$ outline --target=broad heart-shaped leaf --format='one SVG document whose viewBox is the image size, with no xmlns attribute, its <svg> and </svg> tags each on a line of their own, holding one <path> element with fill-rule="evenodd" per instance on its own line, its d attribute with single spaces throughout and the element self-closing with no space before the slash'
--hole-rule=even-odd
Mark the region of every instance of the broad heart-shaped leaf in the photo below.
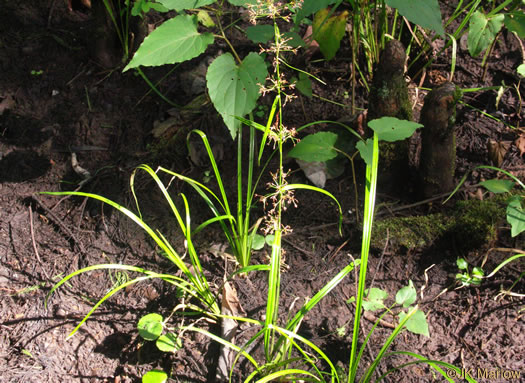
<svg viewBox="0 0 525 383">
<path fill-rule="evenodd" d="M 490 45 L 493 41 L 503 25 L 504 18 L 504 14 L 497 14 L 489 19 L 482 11 L 478 10 L 472 15 L 469 24 L 469 29 L 467 41 L 469 52 L 472 57 L 476 57 Z"/>
<path fill-rule="evenodd" d="M 409 284 L 409 285 L 402 288 L 397 292 L 396 297 L 396 303 L 406 308 L 415 302 L 417 297 L 417 293 L 412 281 L 410 279 Z"/>
<path fill-rule="evenodd" d="M 230 53 L 223 54 L 215 59 L 209 66 L 206 77 L 209 95 L 216 109 L 221 115 L 233 138 L 235 138 L 241 122 L 234 117 L 237 116 L 242 117 L 253 110 L 259 97 L 259 84 L 264 84 L 268 72 L 263 58 L 253 51 L 244 58 L 241 64 L 237 66 L 233 57 Z"/>
<path fill-rule="evenodd" d="M 409 21 L 418 25 L 424 28 L 427 28 L 433 30 L 438 34 L 445 37 L 445 32 L 442 23 L 441 14 L 438 2 L 438 0 L 386 0 L 386 3 L 389 7 L 396 8 L 402 16 L 406 17 Z"/>
<path fill-rule="evenodd" d="M 515 183 L 514 182 L 510 180 L 498 179 L 493 179 L 481 182 L 480 181 L 480 185 L 484 187 L 489 191 L 496 194 L 501 193 L 510 192 L 510 190 L 514 187 Z"/>
<path fill-rule="evenodd" d="M 425 313 L 418 309 L 409 319 L 404 326 L 411 332 L 417 334 L 423 335 L 429 337 L 429 331 Z M 406 315 L 405 312 L 399 312 L 399 319 L 401 322 Z"/>
<path fill-rule="evenodd" d="M 357 142 L 356 147 L 359 151 L 361 158 L 365 161 L 366 165 L 370 165 L 372 164 L 373 154 L 373 139 L 368 139 L 365 141 L 362 140 Z"/>
<path fill-rule="evenodd" d="M 179 12 L 186 9 L 194 9 L 199 8 L 203 6 L 211 4 L 216 2 L 216 0 L 156 0 L 160 3 L 165 7 L 171 10 L 175 10 L 175 11 Z"/>
<path fill-rule="evenodd" d="M 160 370 L 151 370 L 144 374 L 142 378 L 142 383 L 163 383 L 167 382 L 168 378 L 168 376 L 164 371 Z"/>
<path fill-rule="evenodd" d="M 269 40 L 274 38 L 274 34 L 275 30 L 273 25 L 266 24 L 264 25 L 259 25 L 249 26 L 246 30 L 246 36 L 253 42 L 257 44 L 259 43 L 266 44 Z"/>
<path fill-rule="evenodd" d="M 522 11 L 516 10 L 505 15 L 504 23 L 507 28 L 511 31 L 517 33 L 520 38 L 525 39 L 525 13 Z"/>
<path fill-rule="evenodd" d="M 132 59 L 124 69 L 124 71 L 141 65 L 146 66 L 158 66 L 166 64 L 171 64 L 192 59 L 204 52 L 209 44 L 213 43 L 215 37 L 210 33 L 199 33 L 193 18 L 187 15 L 179 15 L 172 19 L 168 20 L 158 27 L 146 38 L 137 51 Z"/>
<path fill-rule="evenodd" d="M 288 156 L 308 162 L 321 162 L 329 160 L 337 156 L 337 152 L 334 148 L 336 142 L 338 138 L 337 134 L 330 132 L 320 132 L 306 136 L 293 147 L 288 154 Z"/>
<path fill-rule="evenodd" d="M 160 314 L 153 313 L 143 316 L 139 321 L 137 327 L 140 335 L 143 339 L 151 341 L 155 340 L 159 337 L 162 332 L 163 328 L 163 318 Z"/>
<path fill-rule="evenodd" d="M 511 235 L 513 238 L 525 230 L 525 210 L 522 204 L 522 197 L 517 195 L 516 195 L 509 198 L 507 207 L 506 212 L 507 216 L 507 220 L 511 226 Z"/>
<path fill-rule="evenodd" d="M 316 13 L 313 22 L 313 33 L 321 51 L 326 60 L 331 60 L 335 55 L 339 49 L 341 40 L 345 33 L 346 22 L 348 15 L 348 11 L 344 11 L 340 15 L 331 17 L 327 19 L 329 13 L 329 9 L 323 9 Z"/>
<path fill-rule="evenodd" d="M 381 140 L 391 142 L 403 140 L 411 136 L 417 128 L 424 127 L 421 124 L 410 121 L 398 119 L 394 117 L 382 117 L 368 122 L 368 126 L 378 134 L 378 139 Z"/>
</svg>

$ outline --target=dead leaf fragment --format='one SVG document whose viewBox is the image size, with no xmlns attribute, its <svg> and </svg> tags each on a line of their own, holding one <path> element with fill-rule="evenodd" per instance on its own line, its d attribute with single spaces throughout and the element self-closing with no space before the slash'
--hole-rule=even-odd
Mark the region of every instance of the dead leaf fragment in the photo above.
<svg viewBox="0 0 525 383">
<path fill-rule="evenodd" d="M 514 142 L 514 143 L 520 152 L 520 156 L 524 156 L 523 155 L 525 152 L 525 134 L 520 134 L 520 135 Z"/>
<path fill-rule="evenodd" d="M 487 146 L 489 157 L 491 161 L 495 166 L 500 167 L 507 152 L 510 146 L 510 142 L 506 141 L 501 141 L 489 140 Z"/>
</svg>

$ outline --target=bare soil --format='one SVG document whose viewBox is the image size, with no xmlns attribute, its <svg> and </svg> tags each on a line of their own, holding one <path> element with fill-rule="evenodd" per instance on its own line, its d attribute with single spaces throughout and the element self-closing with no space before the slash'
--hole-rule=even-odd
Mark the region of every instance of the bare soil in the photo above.
<svg viewBox="0 0 525 383">
<path fill-rule="evenodd" d="M 153 311 L 168 315 L 177 302 L 172 288 L 159 282 L 138 284 L 104 303 L 74 337 L 65 339 L 71 330 L 114 283 L 118 275 L 99 270 L 74 277 L 44 305 L 49 290 L 62 277 L 83 267 L 103 263 L 123 263 L 174 273 L 144 233 L 125 217 L 89 199 L 42 196 L 41 191 L 78 190 L 100 194 L 132 208 L 128 178 L 139 163 L 160 166 L 201 178 L 205 169 L 190 162 L 183 140 L 190 128 L 208 128 L 223 148 L 222 164 L 230 192 L 235 191 L 234 146 L 224 128 L 209 128 L 220 121 L 208 105 L 192 115 L 177 114 L 130 71 L 103 69 L 90 56 L 91 21 L 88 9 L 69 11 L 63 1 L 35 2 L 5 0 L 0 13 L 0 299 L 0 382 L 138 382 L 145 371 L 157 367 L 171 372 L 171 381 L 213 382 L 219 349 L 204 336 L 189 333 L 183 349 L 175 355 L 162 354 L 140 339 L 135 327 L 140 316 Z M 370 255 L 369 280 L 392 295 L 411 279 L 420 293 L 420 306 L 428 315 L 430 338 L 405 332 L 393 343 L 392 350 L 408 350 L 473 371 L 480 381 L 507 381 L 503 372 L 516 371 L 522 375 L 514 381 L 525 381 L 525 331 L 523 298 L 499 294 L 501 290 L 510 288 L 524 270 L 522 261 L 512 264 L 478 287 L 454 289 L 457 256 L 465 257 L 473 265 L 480 265 L 486 255 L 485 270 L 490 271 L 511 254 L 501 248 L 524 248 L 523 235 L 511 239 L 508 223 L 498 220 L 495 238 L 476 247 L 464 248 L 465 237 L 455 236 L 421 248 L 401 249 L 388 246 L 374 249 Z M 281 304 L 283 319 L 313 295 L 354 257 L 359 257 L 360 227 L 355 221 L 352 174 L 348 168 L 342 177 L 328 181 L 326 188 L 340 200 L 345 213 L 343 236 L 338 235 L 336 207 L 323 196 L 298 191 L 299 207 L 287 209 L 284 219 L 294 232 L 284 238 L 285 264 L 282 275 Z M 490 141 L 507 148 L 500 166 L 523 179 L 525 164 L 516 140 L 525 133 L 516 127 L 525 117 L 516 90 L 506 89 L 496 109 L 496 91 L 468 93 L 463 101 L 499 118 L 497 122 L 462 104 L 457 113 L 457 180 L 476 165 L 493 164 L 488 147 Z M 305 318 L 299 333 L 317 344 L 335 362 L 348 362 L 354 307 L 346 301 L 355 294 L 355 275 L 350 275 Z M 306 67 L 329 85 L 314 84 L 314 93 L 347 107 L 301 96 L 288 105 L 289 115 L 284 117 L 292 127 L 320 119 L 349 119 L 349 48 L 346 40 L 336 59 L 328 63 L 306 62 Z M 462 88 L 518 83 L 515 70 L 524 58 L 517 37 L 504 31 L 490 57 L 484 74 L 480 59 L 472 59 L 461 45 L 454 81 Z M 152 181 L 140 175 L 136 183 L 145 219 L 171 239 L 177 250 L 183 252 L 183 239 Z M 219 230 L 206 230 L 195 238 L 210 279 L 219 287 L 224 275 L 232 271 L 234 266 L 220 258 L 215 250 L 226 242 Z M 454 201 L 442 207 L 439 199 L 414 206 L 414 200 L 382 193 L 380 187 L 378 217 L 422 215 L 454 209 Z M 261 319 L 266 305 L 266 277 L 262 272 L 232 281 L 248 316 Z M 170 74 L 159 86 L 176 103 L 187 104 L 192 98 L 183 84 L 189 70 L 210 57 L 204 55 Z M 391 382 L 417 382 L 440 381 L 425 365 L 412 365 L 386 378 Z M 188 187 L 176 182 L 171 185 L 172 194 L 188 193 L 194 223 L 203 221 L 209 213 Z M 369 364 L 392 329 L 379 325 L 365 351 L 363 366 Z M 434 63 L 423 85 L 431 88 L 448 73 L 450 51 Z M 74 170 L 71 153 L 75 151 L 79 165 L 91 173 L 89 181 L 81 185 L 82 177 Z M 153 128 L 176 115 L 178 119 L 167 131 L 168 136 L 156 136 Z M 381 362 L 381 373 L 408 360 L 397 355 Z M 159 68 L 145 71 L 154 80 L 160 80 L 171 68 Z M 475 172 L 468 178 L 468 186 L 495 174 Z M 460 200 L 480 197 L 472 186 L 457 195 Z M 267 251 L 256 252 L 253 262 L 267 263 Z M 300 171 L 295 171 L 290 182 L 308 182 Z M 513 287 L 513 293 L 525 293 L 523 279 Z M 357 106 L 367 108 L 361 89 Z M 364 318 L 363 331 L 368 331 L 374 323 Z M 250 330 L 242 330 L 237 339 L 241 343 Z M 483 372 L 497 374 L 484 380 Z M 209 324 L 209 330 L 218 333 L 219 329 Z"/>
</svg>

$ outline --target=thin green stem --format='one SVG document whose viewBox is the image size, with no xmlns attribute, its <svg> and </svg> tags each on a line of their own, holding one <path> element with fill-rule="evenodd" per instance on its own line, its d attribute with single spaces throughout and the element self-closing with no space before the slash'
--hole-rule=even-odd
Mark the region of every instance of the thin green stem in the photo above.
<svg viewBox="0 0 525 383">
<path fill-rule="evenodd" d="M 373 156 L 371 165 L 367 165 L 366 174 L 365 200 L 362 243 L 361 250 L 361 260 L 356 305 L 352 338 L 351 353 L 349 365 L 348 382 L 354 382 L 356 376 L 359 360 L 357 357 L 357 352 L 362 306 L 365 290 L 367 267 L 370 244 L 376 195 L 378 160 L 378 138 L 377 133 L 374 133 L 373 144 Z"/>
</svg>

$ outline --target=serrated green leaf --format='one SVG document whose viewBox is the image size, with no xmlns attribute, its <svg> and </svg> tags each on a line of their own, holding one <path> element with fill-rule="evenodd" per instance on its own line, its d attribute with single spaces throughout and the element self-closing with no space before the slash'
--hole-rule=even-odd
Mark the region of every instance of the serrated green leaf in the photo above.
<svg viewBox="0 0 525 383">
<path fill-rule="evenodd" d="M 160 370 L 151 370 L 144 374 L 142 378 L 142 383 L 164 383 L 168 380 L 168 376 L 164 371 Z"/>
<path fill-rule="evenodd" d="M 207 85 L 210 97 L 216 109 L 221 115 L 233 138 L 235 138 L 241 122 L 234 117 L 237 116 L 242 117 L 249 113 L 255 108 L 257 99 L 259 98 L 259 84 L 264 84 L 268 73 L 263 58 L 256 53 L 252 52 L 246 56 L 240 65 L 236 65 L 234 58 L 230 53 L 223 54 L 215 59 L 209 67 L 206 75 Z"/>
<path fill-rule="evenodd" d="M 337 156 L 337 152 L 334 147 L 338 137 L 337 134 L 330 132 L 320 132 L 306 136 L 300 141 L 296 145 L 288 154 L 291 157 L 308 162 L 323 162 L 331 159 Z"/>
<path fill-rule="evenodd" d="M 425 313 L 418 309 L 408 320 L 405 325 L 408 330 L 413 333 L 423 335 L 429 337 L 429 332 L 428 325 Z M 399 320 L 402 321 L 407 314 L 404 312 L 399 312 Z"/>
<path fill-rule="evenodd" d="M 389 7 L 396 8 L 402 16 L 406 17 L 409 21 L 425 28 L 431 29 L 441 36 L 445 36 L 445 32 L 442 24 L 441 13 L 438 2 L 437 0 L 386 0 L 386 3 Z"/>
<path fill-rule="evenodd" d="M 504 19 L 504 14 L 497 14 L 489 19 L 482 11 L 477 10 L 472 16 L 469 22 L 469 29 L 467 41 L 469 52 L 472 57 L 476 57 L 492 43 L 503 25 Z"/>
<path fill-rule="evenodd" d="M 517 195 L 516 195 L 509 198 L 507 207 L 506 212 L 508 222 L 511 226 L 511 235 L 513 238 L 525 230 L 525 211 L 522 205 L 522 197 Z"/>
<path fill-rule="evenodd" d="M 489 191 L 493 193 L 501 193 L 510 192 L 513 187 L 516 186 L 514 182 L 510 180 L 498 179 L 494 179 L 490 180 L 486 180 L 479 183 Z"/>
<path fill-rule="evenodd" d="M 175 353 L 182 348 L 182 339 L 176 334 L 172 333 L 168 333 L 159 337 L 156 342 L 156 346 L 160 351 L 167 352 Z"/>
<path fill-rule="evenodd" d="M 365 293 L 365 297 L 362 303 L 363 308 L 367 311 L 372 311 L 370 312 L 376 311 L 385 307 L 384 300 L 388 297 L 388 293 L 382 289 L 376 288 L 370 288 L 372 289 L 367 289 Z"/>
<path fill-rule="evenodd" d="M 259 25 L 249 26 L 246 30 L 246 36 L 253 42 L 257 44 L 261 43 L 264 44 L 270 40 L 274 38 L 274 34 L 275 30 L 273 25 L 266 24 L 264 25 Z"/>
<path fill-rule="evenodd" d="M 139 321 L 137 326 L 140 336 L 144 339 L 150 341 L 156 340 L 162 332 L 163 328 L 163 317 L 156 313 L 151 313 L 142 317 Z"/>
<path fill-rule="evenodd" d="M 322 9 L 315 14 L 313 25 L 313 33 L 321 51 L 326 60 L 331 60 L 335 55 L 339 49 L 341 40 L 345 33 L 346 22 L 348 17 L 348 11 L 344 11 L 340 15 L 331 17 L 327 19 L 329 13 L 329 9 Z"/>
<path fill-rule="evenodd" d="M 373 154 L 373 139 L 368 139 L 365 141 L 358 141 L 356 145 L 356 147 L 359 151 L 360 157 L 364 160 L 367 165 L 371 165 L 372 164 Z"/>
<path fill-rule="evenodd" d="M 186 9 L 195 9 L 207 5 L 214 3 L 217 0 L 157 0 L 158 3 L 160 3 L 167 8 L 179 12 Z"/>
<path fill-rule="evenodd" d="M 463 258 L 458 258 L 456 262 L 457 266 L 460 270 L 464 270 L 468 269 L 468 262 Z"/>
<path fill-rule="evenodd" d="M 381 140 L 391 142 L 403 140 L 409 137 L 419 128 L 424 127 L 421 124 L 410 121 L 398 119 L 394 117 L 382 117 L 368 122 L 368 126 L 378 134 L 378 139 Z"/>
<path fill-rule="evenodd" d="M 515 11 L 505 14 L 504 23 L 507 28 L 511 31 L 517 33 L 520 38 L 525 39 L 525 14 L 523 11 L 515 10 Z"/>
<path fill-rule="evenodd" d="M 296 88 L 304 95 L 309 98 L 313 97 L 312 88 L 312 84 L 311 80 L 309 76 L 301 72 L 299 74 L 299 78 L 292 78 L 292 83 L 295 83 Z"/>
<path fill-rule="evenodd" d="M 172 19 L 166 21 L 152 32 L 144 41 L 123 71 L 140 66 L 156 66 L 186 61 L 198 56 L 206 50 L 207 46 L 213 42 L 215 37 L 210 33 L 199 33 L 192 17 L 185 15 L 179 15 Z"/>
<path fill-rule="evenodd" d="M 252 246 L 251 246 L 253 250 L 259 250 L 263 248 L 265 244 L 265 237 L 259 234 L 254 234 L 254 236 L 252 242 Z"/>
<path fill-rule="evenodd" d="M 396 303 L 406 308 L 415 302 L 417 297 L 417 293 L 412 281 L 409 281 L 409 285 L 402 288 L 397 292 L 396 297 Z"/>
</svg>

